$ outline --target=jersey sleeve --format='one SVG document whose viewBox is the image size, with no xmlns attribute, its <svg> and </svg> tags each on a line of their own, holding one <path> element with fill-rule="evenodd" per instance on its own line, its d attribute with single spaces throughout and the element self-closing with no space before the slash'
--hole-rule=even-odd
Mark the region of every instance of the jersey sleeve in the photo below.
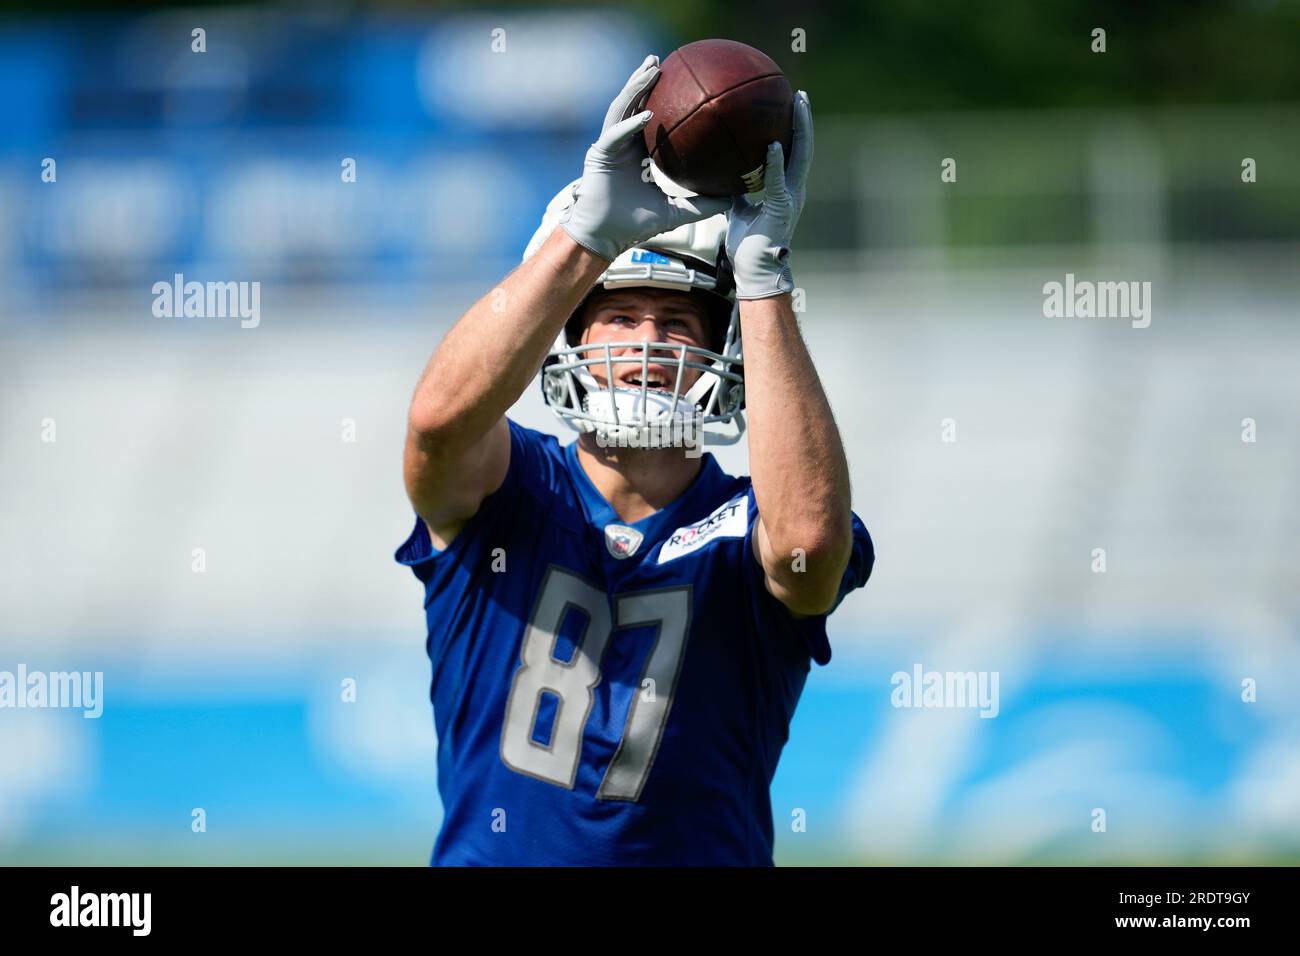
<svg viewBox="0 0 1300 956">
<path fill-rule="evenodd" d="M 752 485 L 748 492 L 749 520 L 744 542 L 744 562 L 750 614 L 761 634 L 772 632 L 790 639 L 802 641 L 812 658 L 820 665 L 826 665 L 832 657 L 826 630 L 826 621 L 848 594 L 866 583 L 874 566 L 874 546 L 866 527 L 856 514 L 851 515 L 852 550 L 832 608 L 824 614 L 798 618 L 767 590 L 764 571 L 756 554 L 753 540 L 759 515 Z"/>
<path fill-rule="evenodd" d="M 507 473 L 500 487 L 484 498 L 478 510 L 444 550 L 434 548 L 425 521 L 416 514 L 413 531 L 393 555 L 396 561 L 411 568 L 418 578 L 427 584 L 439 571 L 439 565 L 474 563 L 492 547 L 505 546 L 510 512 L 521 508 L 544 509 L 553 496 L 559 477 L 560 462 L 557 443 L 554 437 L 520 425 L 507 418 L 511 444 Z"/>
</svg>

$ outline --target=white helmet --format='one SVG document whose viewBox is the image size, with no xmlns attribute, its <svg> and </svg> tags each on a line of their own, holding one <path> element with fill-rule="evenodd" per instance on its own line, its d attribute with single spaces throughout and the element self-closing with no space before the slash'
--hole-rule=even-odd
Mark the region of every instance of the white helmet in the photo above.
<svg viewBox="0 0 1300 956">
<path fill-rule="evenodd" d="M 744 396 L 741 336 L 731 271 L 725 252 L 727 217 L 722 214 L 656 236 L 625 251 L 598 277 L 593 293 L 600 288 L 655 287 L 687 292 L 702 297 L 713 324 L 708 348 L 665 342 L 614 341 L 594 346 L 577 346 L 582 330 L 578 321 L 586 301 L 581 302 L 559 335 L 541 370 L 541 387 L 548 406 L 565 423 L 578 432 L 595 432 L 602 443 L 651 448 L 703 444 L 733 444 L 744 432 Z M 655 364 L 666 366 L 676 377 L 672 392 L 651 389 L 643 377 L 641 387 L 616 386 L 613 365 L 639 361 L 644 368 L 653 356 Z M 522 256 L 527 260 L 543 243 L 575 200 L 578 179 L 556 194 Z M 700 370 L 700 377 L 683 393 L 681 389 L 685 369 Z M 601 385 L 590 372 L 590 365 L 605 365 L 607 385 Z M 612 348 L 625 352 L 632 347 L 640 351 L 613 357 Z"/>
</svg>

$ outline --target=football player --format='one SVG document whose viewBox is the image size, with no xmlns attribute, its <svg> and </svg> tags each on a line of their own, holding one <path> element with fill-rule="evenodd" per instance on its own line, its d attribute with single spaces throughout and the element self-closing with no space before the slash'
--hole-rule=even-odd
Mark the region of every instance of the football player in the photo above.
<svg viewBox="0 0 1300 956">
<path fill-rule="evenodd" d="M 586 155 L 582 176 L 553 199 L 521 265 L 465 313 L 436 348 L 411 401 L 404 465 L 405 485 L 417 516 L 413 533 L 395 554 L 423 583 L 444 821 L 431 856 L 434 865 L 772 865 L 774 836 L 769 787 L 811 664 L 829 662 L 826 616 L 872 572 L 873 542 L 851 509 L 848 470 L 837 427 L 792 310 L 789 250 L 814 149 L 808 96 L 796 95 L 790 169 L 777 142 L 768 149 L 763 200 L 671 197 L 643 175 L 643 101 L 659 72 L 653 55 L 638 68 L 609 108 L 603 131 Z M 545 401 L 579 436 L 569 445 L 504 417 L 540 370 Z M 745 428 L 753 478 L 730 476 L 695 443 L 734 442 Z"/>
</svg>

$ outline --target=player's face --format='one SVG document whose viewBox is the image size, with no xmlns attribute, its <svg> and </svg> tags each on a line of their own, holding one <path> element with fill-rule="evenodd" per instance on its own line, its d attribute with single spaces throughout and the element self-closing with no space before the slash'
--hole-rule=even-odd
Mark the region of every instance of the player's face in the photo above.
<svg viewBox="0 0 1300 956">
<path fill-rule="evenodd" d="M 708 347 L 708 317 L 706 311 L 689 293 L 649 289 L 620 289 L 598 293 L 587 305 L 586 323 L 580 344 L 598 344 L 604 342 L 651 342 Z M 644 374 L 650 388 L 671 392 L 676 384 L 678 350 L 662 348 L 650 350 L 648 367 L 643 370 L 641 346 L 626 346 L 611 349 L 613 373 L 617 386 L 641 388 Z M 702 373 L 699 369 L 686 368 L 682 374 L 681 391 L 686 392 Z M 593 376 L 602 387 L 608 384 L 608 370 L 603 362 L 588 367 Z M 584 353 L 584 358 L 603 357 L 601 350 Z M 702 362 L 702 357 L 687 355 L 687 361 Z M 656 357 L 672 360 L 662 363 L 655 362 Z"/>
</svg>

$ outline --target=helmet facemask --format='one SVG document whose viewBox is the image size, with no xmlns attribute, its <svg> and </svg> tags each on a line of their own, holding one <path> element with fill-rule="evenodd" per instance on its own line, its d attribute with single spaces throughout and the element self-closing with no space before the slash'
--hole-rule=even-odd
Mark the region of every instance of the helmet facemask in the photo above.
<svg viewBox="0 0 1300 956">
<path fill-rule="evenodd" d="M 744 387 L 738 316 L 732 311 L 719 350 L 683 343 L 624 340 L 578 344 L 563 336 L 547 359 L 542 371 L 542 388 L 548 404 L 562 420 L 579 432 L 594 432 L 600 444 L 622 447 L 661 448 L 735 443 L 743 433 Z M 667 369 L 671 383 L 666 389 L 650 386 L 648 369 L 651 364 Z M 640 385 L 620 384 L 620 378 L 629 365 L 641 367 Z M 604 370 L 603 383 L 591 372 L 595 366 Z M 699 373 L 687 387 L 690 370 Z"/>
<path fill-rule="evenodd" d="M 542 392 L 548 405 L 558 417 L 577 432 L 592 432 L 603 446 L 662 448 L 736 443 L 744 432 L 743 362 L 739 318 L 734 301 L 734 286 L 725 252 L 726 216 L 721 215 L 659 235 L 622 253 L 597 280 L 594 291 L 646 287 L 685 292 L 705 304 L 709 322 L 708 346 L 627 340 L 579 344 L 586 301 L 581 304 L 559 336 L 541 371 Z M 539 247 L 573 199 L 574 182 L 554 199 L 524 258 Z M 670 380 L 666 389 L 650 387 L 646 370 L 651 363 L 668 369 Z M 626 373 L 628 363 L 642 366 L 641 385 L 619 385 L 619 373 Z M 598 381 L 591 369 L 603 367 L 605 382 Z M 699 372 L 697 379 L 686 387 L 687 371 Z"/>
</svg>

